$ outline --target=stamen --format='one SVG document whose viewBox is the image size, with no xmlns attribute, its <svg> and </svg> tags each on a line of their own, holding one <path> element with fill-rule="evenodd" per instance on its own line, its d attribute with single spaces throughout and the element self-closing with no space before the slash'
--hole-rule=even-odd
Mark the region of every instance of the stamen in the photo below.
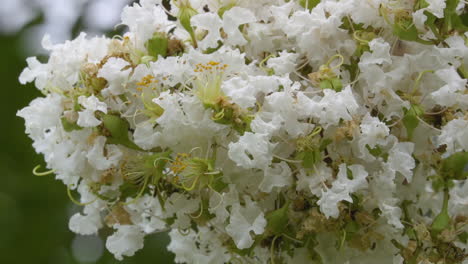
<svg viewBox="0 0 468 264">
<path fill-rule="evenodd" d="M 204 210 L 203 206 L 203 202 L 200 202 L 200 211 L 198 215 L 194 216 L 190 215 L 191 218 L 196 219 L 200 218 L 201 217 L 203 213 L 203 208 Z"/>
<path fill-rule="evenodd" d="M 55 173 L 55 169 L 54 171 L 53 169 L 48 171 L 43 172 L 39 172 L 37 171 L 41 166 L 42 165 L 38 165 L 33 169 L 32 173 L 36 176 L 45 176 Z"/>
<path fill-rule="evenodd" d="M 190 228 L 185 229 L 185 230 L 179 227 L 178 229 L 177 229 L 179 233 L 183 236 L 188 236 L 190 234 L 191 230 Z"/>
<path fill-rule="evenodd" d="M 79 206 L 85 206 L 93 203 L 98 200 L 97 196 L 94 200 L 88 202 L 82 203 L 77 201 L 72 195 L 71 190 L 69 185 L 67 185 L 67 194 L 70 200 L 75 204 Z"/>
</svg>

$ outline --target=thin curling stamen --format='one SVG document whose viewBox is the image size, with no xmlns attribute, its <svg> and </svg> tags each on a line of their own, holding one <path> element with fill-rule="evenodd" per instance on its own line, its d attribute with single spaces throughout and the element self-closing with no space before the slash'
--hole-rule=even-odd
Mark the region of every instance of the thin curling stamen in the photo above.
<svg viewBox="0 0 468 264">
<path fill-rule="evenodd" d="M 76 200 L 73 196 L 71 192 L 71 190 L 70 185 L 67 185 L 67 194 L 70 200 L 75 204 L 79 206 L 84 206 L 89 205 L 93 203 L 98 200 L 97 196 L 94 200 L 88 202 L 82 203 Z"/>
<path fill-rule="evenodd" d="M 40 165 L 36 165 L 38 166 L 34 167 L 32 173 L 36 176 L 45 176 L 50 175 L 56 172 L 53 169 L 51 170 L 43 172 L 39 172 L 37 170 L 42 166 Z"/>
</svg>

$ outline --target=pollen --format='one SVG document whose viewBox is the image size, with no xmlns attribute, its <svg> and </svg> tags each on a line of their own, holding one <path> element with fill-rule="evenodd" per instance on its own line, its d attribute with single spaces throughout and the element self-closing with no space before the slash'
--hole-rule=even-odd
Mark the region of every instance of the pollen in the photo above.
<svg viewBox="0 0 468 264">
<path fill-rule="evenodd" d="M 194 72 L 206 72 L 213 73 L 213 70 L 217 70 L 219 72 L 224 72 L 224 71 L 228 66 L 228 64 L 222 64 L 219 62 L 214 61 L 210 61 L 206 63 L 205 64 L 201 63 L 196 64 L 195 67 Z"/>
<path fill-rule="evenodd" d="M 175 160 L 172 164 L 170 168 L 170 170 L 176 174 L 177 174 L 185 170 L 186 169 L 188 165 L 187 166 L 186 160 L 189 156 L 189 154 L 185 153 L 178 153 Z"/>
<path fill-rule="evenodd" d="M 159 81 L 155 79 L 156 78 L 152 75 L 148 75 L 144 77 L 143 77 L 141 81 L 136 84 L 139 86 L 149 87 L 151 84 L 155 83 L 158 83 Z M 139 91 L 141 91 L 140 89 Z M 138 88 L 137 89 L 138 91 Z"/>
</svg>

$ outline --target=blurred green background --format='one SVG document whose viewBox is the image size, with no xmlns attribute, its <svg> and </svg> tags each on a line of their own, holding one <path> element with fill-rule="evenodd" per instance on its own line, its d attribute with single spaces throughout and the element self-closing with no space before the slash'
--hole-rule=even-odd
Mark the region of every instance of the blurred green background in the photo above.
<svg viewBox="0 0 468 264">
<path fill-rule="evenodd" d="M 41 95 L 32 84 L 24 86 L 18 83 L 18 76 L 26 65 L 27 50 L 25 49 L 24 36 L 28 32 L 25 28 L 19 32 L 7 35 L 0 35 L 0 75 L 3 94 L 0 108 L 2 116 L 1 124 L 0 144 L 1 148 L 0 157 L 0 263 L 11 264 L 38 264 L 121 263 L 129 264 L 136 263 L 172 263 L 173 255 L 165 249 L 169 240 L 167 234 L 159 234 L 148 236 L 145 240 L 145 247 L 134 256 L 119 262 L 105 249 L 105 236 L 95 237 L 89 237 L 77 236 L 68 229 L 69 216 L 81 209 L 69 201 L 65 186 L 51 175 L 44 177 L 35 177 L 31 172 L 34 167 L 39 164 L 44 168 L 44 164 L 42 156 L 35 154 L 31 141 L 25 133 L 24 121 L 15 115 L 18 110 L 28 105 L 31 100 Z M 74 36 L 83 29 L 78 22 L 73 31 Z M 41 23 L 40 17 L 31 24 Z M 108 234 L 109 230 L 102 232 Z"/>
</svg>

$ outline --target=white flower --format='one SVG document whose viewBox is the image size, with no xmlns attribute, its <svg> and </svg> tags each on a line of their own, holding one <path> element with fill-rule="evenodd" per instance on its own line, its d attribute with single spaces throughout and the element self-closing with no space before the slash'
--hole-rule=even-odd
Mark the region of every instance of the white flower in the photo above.
<svg viewBox="0 0 468 264">
<path fill-rule="evenodd" d="M 136 40 L 139 48 L 143 48 L 144 43 L 151 38 L 154 32 L 162 32 L 166 33 L 173 27 L 175 23 L 168 20 L 167 16 L 163 9 L 160 5 L 154 5 L 161 1 L 142 1 L 140 5 L 136 3 L 132 6 L 125 7 L 123 11 L 121 16 L 122 20 L 122 24 L 127 25 L 132 33 L 136 35 L 134 37 Z"/>
<path fill-rule="evenodd" d="M 281 75 L 288 74 L 294 71 L 296 66 L 296 62 L 299 56 L 298 54 L 294 53 L 290 53 L 286 51 L 281 51 L 283 52 L 280 52 L 278 57 L 274 57 L 269 59 L 267 63 L 267 66 L 273 69 L 276 75 Z"/>
<path fill-rule="evenodd" d="M 327 218 L 331 217 L 336 218 L 339 216 L 338 203 L 341 201 L 346 201 L 351 202 L 353 201 L 350 194 L 367 187 L 367 183 L 366 178 L 368 174 L 362 165 L 352 165 L 347 167 L 346 164 L 340 164 L 338 173 L 337 178 L 333 183 L 332 188 L 322 191 L 322 195 L 320 199 L 317 203 L 319 205 L 322 212 Z M 348 179 L 348 168 L 352 175 L 352 179 Z"/>
<path fill-rule="evenodd" d="M 435 74 L 442 80 L 447 84 L 443 86 L 438 90 L 431 93 L 431 95 L 435 101 L 439 104 L 443 106 L 447 106 L 449 107 L 458 104 L 465 107 L 468 107 L 468 95 L 463 93 L 466 89 L 467 80 L 461 78 L 454 68 L 449 68 L 436 71 Z"/>
<path fill-rule="evenodd" d="M 319 197 L 322 195 L 322 189 L 327 181 L 331 180 L 333 176 L 333 172 L 331 168 L 327 167 L 325 163 L 321 162 L 315 166 L 314 170 L 310 173 L 302 169 L 297 176 L 298 177 L 296 189 L 299 191 L 308 191 L 313 194 Z"/>
<path fill-rule="evenodd" d="M 464 151 L 468 151 L 468 121 L 463 119 L 454 119 L 449 122 L 442 128 L 442 132 L 438 138 L 437 137 L 437 141 L 438 147 L 445 144 L 447 147 L 446 157 L 456 152 Z"/>
<path fill-rule="evenodd" d="M 99 229 L 103 226 L 102 222 L 99 208 L 89 205 L 85 207 L 84 212 L 86 214 L 77 213 L 72 216 L 69 221 L 69 226 L 70 230 L 78 234 L 84 235 L 88 235 L 97 234 Z"/>
<path fill-rule="evenodd" d="M 156 231 L 162 230 L 166 227 L 166 223 L 162 220 L 163 216 L 163 211 L 158 199 L 149 195 L 145 195 L 136 201 L 135 203 L 131 203 L 127 205 L 128 211 L 131 215 L 132 223 L 136 223 L 136 225 L 140 226 L 144 233 L 150 234 Z"/>
<path fill-rule="evenodd" d="M 142 0 L 122 10 L 122 23 L 129 28 L 120 39 L 103 37 L 87 38 L 84 33 L 71 41 L 54 45 L 46 35 L 41 45 L 51 54 L 46 63 L 30 57 L 19 79 L 21 83 L 33 82 L 45 97 L 34 100 L 16 114 L 25 120 L 26 131 L 37 153 L 43 154 L 48 172 L 34 168 L 35 175 L 53 174 L 71 189 L 77 188 L 85 210 L 70 217 L 69 228 L 79 234 L 96 234 L 103 225 L 102 217 L 117 208 L 122 214 L 106 244 L 117 259 L 132 255 L 143 246 L 144 236 L 170 228 L 169 248 L 178 263 L 265 263 L 280 259 L 287 263 L 305 263 L 320 257 L 326 263 L 403 263 L 405 254 L 393 241 L 410 248 L 408 235 L 401 231 L 412 221 L 418 232 L 429 229 L 444 202 L 443 191 L 436 188 L 435 176 L 440 168 L 440 160 L 458 152 L 468 151 L 467 36 L 460 26 L 447 31 L 451 19 L 443 17 L 451 7 L 446 1 L 426 0 L 424 9 L 414 10 L 413 1 L 360 0 L 320 1 L 251 0 L 175 0 L 168 5 L 159 0 Z M 467 208 L 466 185 L 463 180 L 454 180 L 448 204 L 450 218 L 455 218 Z M 413 137 L 408 140 L 406 132 L 415 124 L 406 110 L 415 105 L 423 112 Z M 354 250 L 349 228 L 370 238 L 373 246 L 362 243 L 363 250 Z M 442 258 L 438 253 L 419 251 L 419 258 Z M 453 239 L 454 252 L 467 248 L 457 237 Z M 466 16 L 465 3 L 459 2 L 455 15 Z M 413 22 L 409 31 L 397 29 L 407 18 Z M 119 121 L 102 123 L 102 115 L 114 115 Z M 437 240 L 423 239 L 426 248 L 438 247 Z M 430 13 L 438 19 L 434 27 L 426 26 Z M 163 51 L 156 57 L 150 56 L 155 47 Z M 411 40 L 415 36 L 427 41 L 426 45 Z M 330 224 L 331 218 L 340 219 L 340 225 Z"/>
<path fill-rule="evenodd" d="M 245 197 L 246 206 L 241 206 L 238 204 L 236 204 L 232 207 L 230 221 L 226 228 L 227 233 L 232 237 L 238 249 L 242 249 L 249 248 L 254 242 L 251 236 L 250 232 L 257 234 L 262 234 L 266 225 L 266 220 L 263 213 L 257 205 L 247 197 Z"/>
<path fill-rule="evenodd" d="M 226 40 L 226 42 L 233 46 L 238 45 L 242 45 L 246 44 L 247 40 L 243 37 L 242 33 L 239 29 L 240 25 L 251 23 L 257 21 L 254 13 L 248 9 L 242 8 L 237 6 L 230 9 L 224 13 L 223 18 L 223 28 L 226 33 L 228 37 Z"/>
<path fill-rule="evenodd" d="M 260 93 L 267 94 L 278 90 L 279 84 L 278 80 L 274 77 L 260 76 L 249 76 L 248 81 L 240 77 L 235 77 L 225 81 L 222 85 L 222 89 L 232 100 L 236 104 L 243 108 L 253 107 L 257 101 L 257 97 Z"/>
<path fill-rule="evenodd" d="M 36 139 L 43 136 L 44 132 L 48 129 L 58 126 L 60 121 L 60 117 L 63 111 L 63 108 L 61 102 L 62 101 L 61 97 L 56 94 L 49 94 L 46 98 L 37 98 L 32 101 L 30 105 L 18 111 L 17 115 L 25 119 L 26 132 L 34 139 Z"/>
<path fill-rule="evenodd" d="M 388 143 L 389 129 L 386 125 L 377 118 L 371 116 L 368 112 L 362 120 L 360 126 L 361 131 L 361 135 L 358 141 L 358 146 L 362 158 L 372 160 L 376 158 L 370 154 L 368 148 L 373 149 L 379 146 L 384 146 Z"/>
<path fill-rule="evenodd" d="M 21 84 L 25 84 L 31 82 L 35 80 L 35 85 L 37 88 L 42 90 L 46 87 L 48 78 L 49 76 L 50 68 L 48 64 L 42 64 L 38 61 L 36 57 L 29 57 L 31 58 L 27 58 L 27 62 L 28 66 L 22 72 L 19 78 L 19 80 Z"/>
<path fill-rule="evenodd" d="M 143 248 L 144 234 L 140 228 L 136 226 L 128 225 L 116 225 L 117 231 L 112 235 L 107 238 L 106 245 L 107 249 L 114 255 L 117 260 L 123 260 L 123 256 L 134 256 L 135 252 Z"/>
<path fill-rule="evenodd" d="M 267 193 L 271 192 L 273 188 L 277 187 L 279 188 L 284 187 L 290 185 L 292 181 L 291 174 L 292 172 L 289 166 L 284 162 L 279 162 L 281 163 L 276 163 L 266 169 L 265 170 L 264 178 L 259 187 L 260 190 Z"/>
<path fill-rule="evenodd" d="M 395 144 L 389 152 L 388 163 L 391 169 L 400 173 L 405 177 L 408 182 L 411 182 L 413 174 L 412 171 L 415 167 L 415 161 L 411 155 L 414 149 L 414 143 L 410 142 L 400 142 Z"/>
<path fill-rule="evenodd" d="M 102 136 L 98 136 L 94 141 L 93 147 L 90 150 L 86 156 L 88 159 L 88 161 L 92 166 L 98 170 L 105 170 L 113 166 L 117 165 L 123 154 L 120 150 L 116 145 L 105 145 L 106 141 L 106 138 Z"/>
<path fill-rule="evenodd" d="M 123 86 L 129 75 L 132 70 L 127 68 L 130 64 L 126 61 L 120 58 L 116 58 L 112 57 L 107 61 L 99 71 L 98 76 L 103 78 L 107 80 L 109 84 L 107 88 L 102 93 L 116 95 L 120 95 L 125 91 Z"/>
<path fill-rule="evenodd" d="M 93 95 L 89 97 L 81 96 L 78 98 L 78 102 L 85 108 L 83 111 L 78 112 L 79 116 L 78 119 L 77 124 L 82 127 L 94 127 L 102 123 L 98 119 L 94 116 L 95 111 L 100 111 L 107 114 L 107 105 L 103 102 L 99 101 L 99 99 Z"/>
<path fill-rule="evenodd" d="M 337 125 L 341 119 L 347 121 L 354 119 L 352 116 L 356 114 L 359 106 L 355 99 L 350 86 L 347 86 L 342 92 L 336 92 L 330 89 L 325 89 L 323 98 L 317 96 L 310 99 L 302 93 L 298 93 L 298 102 L 302 107 L 305 114 L 317 118 L 319 123 L 323 125 L 326 129 L 329 125 Z"/>
<path fill-rule="evenodd" d="M 266 168 L 270 164 L 273 157 L 272 151 L 276 144 L 271 143 L 268 136 L 264 134 L 260 134 L 256 133 L 247 132 L 242 136 L 240 137 L 238 142 L 229 144 L 229 150 L 228 154 L 230 159 L 237 163 L 238 166 L 249 169 L 254 168 L 262 169 Z"/>
<path fill-rule="evenodd" d="M 208 34 L 202 40 L 197 43 L 201 49 L 215 48 L 218 46 L 218 42 L 221 38 L 220 30 L 222 26 L 222 21 L 217 14 L 209 13 L 205 13 L 203 14 L 198 14 L 192 17 L 191 22 L 192 26 L 206 30 L 208 30 Z"/>
</svg>

